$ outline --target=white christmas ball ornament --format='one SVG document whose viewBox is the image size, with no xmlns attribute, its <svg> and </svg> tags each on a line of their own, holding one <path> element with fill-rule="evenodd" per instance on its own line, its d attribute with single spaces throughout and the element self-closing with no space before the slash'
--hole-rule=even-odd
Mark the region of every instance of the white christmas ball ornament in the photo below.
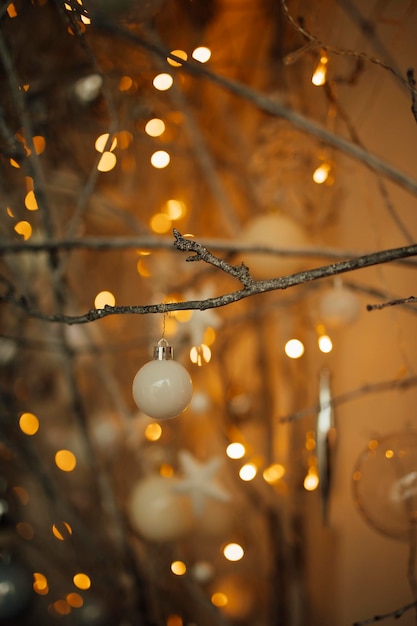
<svg viewBox="0 0 417 626">
<path fill-rule="evenodd" d="M 178 483 L 177 479 L 153 475 L 139 481 L 131 492 L 128 504 L 128 513 L 132 526 L 146 539 L 151 541 L 160 542 L 176 540 L 189 531 L 194 523 L 190 500 L 184 495 L 179 493 L 176 489 Z"/>
<path fill-rule="evenodd" d="M 286 215 L 276 213 L 256 216 L 244 229 L 240 236 L 240 241 L 245 244 L 262 247 L 286 250 L 299 250 L 305 248 L 308 243 L 307 235 L 297 223 Z M 303 259 L 296 256 L 281 256 L 268 253 L 243 253 L 241 256 L 243 261 L 249 268 L 250 273 L 254 279 L 266 279 L 294 273 L 302 267 Z"/>
<path fill-rule="evenodd" d="M 193 389 L 191 377 L 186 369 L 179 363 L 173 360 L 173 350 L 164 339 L 159 341 L 154 351 L 154 360 L 147 363 L 137 372 L 133 382 L 133 397 L 136 404 L 146 415 L 157 420 L 170 419 L 182 413 L 188 406 L 191 400 Z"/>
</svg>

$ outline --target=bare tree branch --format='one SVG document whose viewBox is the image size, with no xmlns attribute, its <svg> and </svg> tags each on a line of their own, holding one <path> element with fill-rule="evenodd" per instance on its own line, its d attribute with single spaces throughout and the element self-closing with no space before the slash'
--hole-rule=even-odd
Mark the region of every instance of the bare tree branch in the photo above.
<svg viewBox="0 0 417 626">
<path fill-rule="evenodd" d="M 175 245 L 177 249 L 195 253 L 186 260 L 191 261 L 201 260 L 219 269 L 237 279 L 244 285 L 243 289 L 203 300 L 195 300 L 148 305 L 133 306 L 111 306 L 107 305 L 101 309 L 92 309 L 83 315 L 48 314 L 31 308 L 30 304 L 24 296 L 17 296 L 11 289 L 9 284 L 6 293 L 0 296 L 0 302 L 7 302 L 14 305 L 24 311 L 28 316 L 46 321 L 70 324 L 81 324 L 94 321 L 111 315 L 122 314 L 130 314 L 141 315 L 155 313 L 164 313 L 180 310 L 203 310 L 222 307 L 249 297 L 259 294 L 278 290 L 282 290 L 321 279 L 408 257 L 417 255 L 417 244 L 409 246 L 381 251 L 296 273 L 291 275 L 265 280 L 253 280 L 246 266 L 233 266 L 209 252 L 206 248 L 196 241 L 185 238 L 175 229 Z"/>
<path fill-rule="evenodd" d="M 366 307 L 368 311 L 376 310 L 380 310 L 385 308 L 389 306 L 402 305 L 417 302 L 417 297 L 411 296 L 407 298 L 401 298 L 387 302 L 371 305 L 370 304 Z"/>
</svg>

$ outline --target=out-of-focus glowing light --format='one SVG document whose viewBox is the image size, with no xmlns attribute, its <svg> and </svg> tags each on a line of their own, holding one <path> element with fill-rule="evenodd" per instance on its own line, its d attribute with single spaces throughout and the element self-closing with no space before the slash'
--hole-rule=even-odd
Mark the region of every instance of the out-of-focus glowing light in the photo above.
<svg viewBox="0 0 417 626">
<path fill-rule="evenodd" d="M 316 169 L 313 174 L 313 181 L 317 184 L 321 184 L 325 182 L 328 178 L 331 167 L 329 163 L 323 162 Z"/>
<path fill-rule="evenodd" d="M 166 626 L 183 626 L 184 622 L 181 616 L 176 614 L 172 614 L 167 617 L 166 624 Z"/>
<path fill-rule="evenodd" d="M 228 543 L 223 549 L 223 553 L 226 559 L 230 561 L 238 561 L 242 559 L 244 555 L 244 550 L 240 544 L 236 543 Z"/>
<path fill-rule="evenodd" d="M 159 118 L 152 118 L 146 123 L 145 127 L 145 131 L 149 136 L 154 137 L 158 137 L 164 133 L 166 126 L 163 120 Z"/>
<path fill-rule="evenodd" d="M 29 500 L 29 494 L 26 489 L 20 486 L 14 486 L 12 489 L 16 496 L 19 500 L 21 504 L 25 505 L 28 504 Z"/>
<path fill-rule="evenodd" d="M 71 612 L 71 608 L 66 600 L 62 599 L 59 599 L 53 603 L 53 607 L 56 612 L 60 615 L 67 615 Z"/>
<path fill-rule="evenodd" d="M 27 209 L 31 211 L 35 211 L 38 210 L 38 206 L 37 202 L 36 197 L 33 190 L 30 190 L 26 195 L 25 200 L 24 202 Z"/>
<path fill-rule="evenodd" d="M 171 465 L 167 464 L 162 464 L 159 469 L 159 472 L 161 476 L 166 477 L 170 477 L 174 475 L 174 469 Z"/>
<path fill-rule="evenodd" d="M 145 438 L 149 441 L 156 441 L 160 439 L 162 435 L 162 427 L 157 423 L 150 423 L 152 424 L 148 424 L 145 430 Z"/>
<path fill-rule="evenodd" d="M 245 454 L 246 450 L 244 445 L 238 442 L 232 442 L 227 446 L 226 451 L 227 456 L 232 459 L 238 459 L 242 458 Z"/>
<path fill-rule="evenodd" d="M 190 351 L 190 358 L 191 362 L 199 366 L 201 366 L 207 363 L 211 360 L 211 351 L 209 347 L 205 344 L 201 344 L 198 346 L 193 346 Z"/>
<path fill-rule="evenodd" d="M 274 484 L 278 482 L 284 476 L 285 472 L 285 468 L 282 464 L 276 463 L 266 468 L 263 472 L 263 477 L 265 481 L 269 484 Z"/>
<path fill-rule="evenodd" d="M 184 202 L 180 200 L 173 199 L 169 199 L 165 204 L 163 210 L 168 216 L 171 220 L 178 220 L 184 217 L 186 213 L 186 206 Z"/>
<path fill-rule="evenodd" d="M 300 340 L 296 339 L 290 339 L 285 345 L 284 349 L 286 354 L 289 358 L 296 359 L 300 358 L 304 353 L 304 345 Z"/>
<path fill-rule="evenodd" d="M 150 160 L 153 167 L 157 169 L 163 169 L 163 168 L 167 167 L 170 162 L 170 156 L 168 152 L 163 150 L 158 150 L 153 153 Z"/>
<path fill-rule="evenodd" d="M 252 463 L 247 463 L 240 468 L 239 472 L 239 476 L 243 481 L 248 482 L 254 479 L 256 475 L 258 470 L 256 465 Z"/>
<path fill-rule="evenodd" d="M 22 432 L 29 436 L 36 434 L 39 429 L 39 419 L 35 415 L 31 413 L 25 412 L 20 416 L 19 421 L 19 426 Z"/>
<path fill-rule="evenodd" d="M 328 62 L 328 58 L 326 54 L 322 53 L 321 57 L 315 70 L 312 77 L 312 83 L 316 86 L 323 86 L 326 82 L 327 68 Z"/>
<path fill-rule="evenodd" d="M 36 154 L 40 154 L 44 151 L 46 146 L 46 142 L 44 137 L 39 135 L 37 135 L 32 138 L 34 149 Z"/>
<path fill-rule="evenodd" d="M 73 582 L 74 584 L 78 589 L 85 590 L 89 589 L 91 586 L 91 580 L 89 576 L 87 574 L 83 573 L 78 573 L 73 576 Z"/>
<path fill-rule="evenodd" d="M 24 221 L 19 221 L 14 227 L 15 232 L 22 236 L 24 240 L 28 240 L 31 237 L 32 233 L 32 228 L 29 222 L 22 220 Z"/>
<path fill-rule="evenodd" d="M 216 592 L 212 594 L 211 599 L 212 604 L 217 607 L 225 607 L 228 603 L 228 599 L 227 595 L 222 592 Z"/>
<path fill-rule="evenodd" d="M 330 337 L 327 335 L 321 335 L 318 339 L 318 343 L 320 351 L 324 353 L 328 353 L 332 351 L 333 347 L 332 341 Z"/>
<path fill-rule="evenodd" d="M 53 534 L 58 540 L 63 541 L 67 538 L 72 535 L 72 529 L 70 525 L 66 522 L 61 522 L 58 524 L 53 524 L 52 527 L 52 532 Z"/>
<path fill-rule="evenodd" d="M 170 74 L 166 73 L 161 73 L 156 76 L 153 80 L 153 85 L 157 90 L 161 91 L 165 91 L 171 88 L 171 87 L 173 83 L 173 78 Z"/>
<path fill-rule="evenodd" d="M 117 137 L 113 137 L 111 143 L 109 141 L 110 137 L 109 133 L 105 133 L 99 136 L 98 136 L 95 142 L 95 149 L 102 154 L 105 150 L 109 151 L 113 151 L 117 146 Z"/>
<path fill-rule="evenodd" d="M 186 52 L 182 50 L 173 50 L 172 49 L 171 54 L 185 61 L 187 60 L 188 56 Z M 183 64 L 179 61 L 172 59 L 169 57 L 167 57 L 167 62 L 172 66 L 177 67 L 182 65 Z"/>
<path fill-rule="evenodd" d="M 171 228 L 171 221 L 168 216 L 164 213 L 155 213 L 151 218 L 149 222 L 150 227 L 152 231 L 156 233 L 161 234 L 168 232 Z"/>
<path fill-rule="evenodd" d="M 35 534 L 32 525 L 27 522 L 18 522 L 16 525 L 16 531 L 19 536 L 28 541 L 32 540 Z"/>
<path fill-rule="evenodd" d="M 15 6 L 13 2 L 12 2 L 8 4 L 7 9 L 6 8 L 9 17 L 12 18 L 17 17 L 17 12 Z"/>
<path fill-rule="evenodd" d="M 115 168 L 117 162 L 117 158 L 114 153 L 109 151 L 102 152 L 102 154 L 97 165 L 97 170 L 101 172 L 108 172 Z"/>
<path fill-rule="evenodd" d="M 46 595 L 49 591 L 47 579 L 42 573 L 38 572 L 34 572 L 33 575 L 34 582 L 33 583 L 33 590 L 39 595 Z"/>
<path fill-rule="evenodd" d="M 308 491 L 313 491 L 318 487 L 319 483 L 319 478 L 317 473 L 317 469 L 314 467 L 310 467 L 306 476 L 303 484 L 304 488 Z"/>
<path fill-rule="evenodd" d="M 120 91 L 128 91 L 132 86 L 133 85 L 133 81 L 131 77 L 127 76 L 122 76 L 119 82 L 119 83 L 118 87 Z"/>
<path fill-rule="evenodd" d="M 103 309 L 106 305 L 111 306 L 115 306 L 115 301 L 116 303 L 115 297 L 111 292 L 107 291 L 100 291 L 96 296 L 94 301 L 94 305 L 96 309 Z"/>
<path fill-rule="evenodd" d="M 62 449 L 58 451 L 55 455 L 55 462 L 57 466 L 61 471 L 70 472 L 75 469 L 77 463 L 75 455 L 69 450 Z"/>
<path fill-rule="evenodd" d="M 73 592 L 68 594 L 67 594 L 66 598 L 65 598 L 69 605 L 74 608 L 78 608 L 82 607 L 84 602 L 82 596 L 77 593 Z"/>
<path fill-rule="evenodd" d="M 210 59 L 211 55 L 211 50 L 208 48 L 204 46 L 200 46 L 200 47 L 195 48 L 192 53 L 192 57 L 196 60 L 202 63 L 205 63 Z"/>
<path fill-rule="evenodd" d="M 182 561 L 176 560 L 178 561 L 173 561 L 171 564 L 171 571 L 176 575 L 181 576 L 185 574 L 187 570 L 186 564 Z"/>
</svg>

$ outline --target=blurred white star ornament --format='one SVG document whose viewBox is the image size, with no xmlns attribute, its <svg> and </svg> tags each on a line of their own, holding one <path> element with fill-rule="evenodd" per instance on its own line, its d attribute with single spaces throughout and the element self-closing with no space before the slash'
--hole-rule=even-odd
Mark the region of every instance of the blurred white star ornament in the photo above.
<svg viewBox="0 0 417 626">
<path fill-rule="evenodd" d="M 222 463 L 221 457 L 215 457 L 204 463 L 198 460 L 186 450 L 179 451 L 179 461 L 183 474 L 183 478 L 178 481 L 175 490 L 188 495 L 192 503 L 193 512 L 197 517 L 203 514 L 207 499 L 212 499 L 224 502 L 230 501 L 231 497 L 228 491 L 216 481 L 215 477 Z"/>
</svg>

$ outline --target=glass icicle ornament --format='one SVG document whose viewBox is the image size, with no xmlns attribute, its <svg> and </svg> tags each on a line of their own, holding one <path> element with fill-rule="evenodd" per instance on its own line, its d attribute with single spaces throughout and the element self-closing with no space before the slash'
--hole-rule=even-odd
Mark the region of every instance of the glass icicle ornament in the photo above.
<svg viewBox="0 0 417 626">
<path fill-rule="evenodd" d="M 135 404 L 149 417 L 159 420 L 169 419 L 178 416 L 187 408 L 191 400 L 193 389 L 191 377 L 186 369 L 179 363 L 173 360 L 173 349 L 163 337 L 154 348 L 154 359 L 141 367 L 134 378 L 132 391 Z"/>
</svg>

